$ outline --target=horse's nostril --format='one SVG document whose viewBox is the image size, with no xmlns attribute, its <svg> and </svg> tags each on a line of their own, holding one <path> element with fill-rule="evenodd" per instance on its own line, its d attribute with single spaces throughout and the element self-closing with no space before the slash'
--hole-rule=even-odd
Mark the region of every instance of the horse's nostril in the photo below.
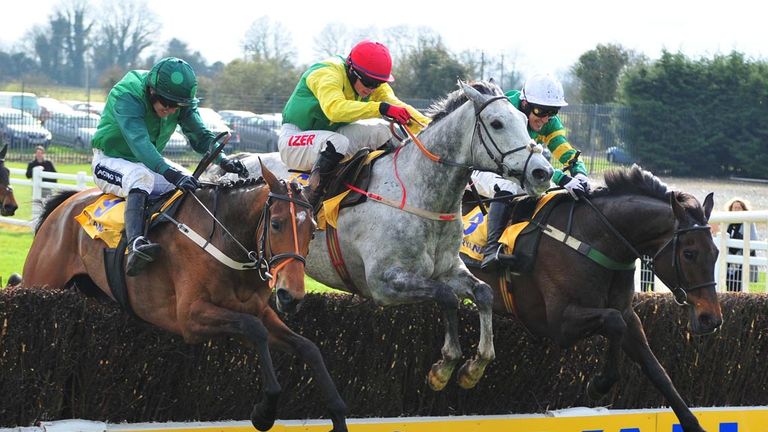
<svg viewBox="0 0 768 432">
<path fill-rule="evenodd" d="M 552 177 L 552 171 L 551 169 L 535 168 L 532 173 L 535 179 L 536 179 L 540 181 L 544 181 Z"/>
<path fill-rule="evenodd" d="M 293 297 L 292 296 L 287 290 L 283 289 L 278 289 L 277 291 L 277 295 L 278 301 L 282 304 L 289 304 L 293 301 Z"/>
</svg>

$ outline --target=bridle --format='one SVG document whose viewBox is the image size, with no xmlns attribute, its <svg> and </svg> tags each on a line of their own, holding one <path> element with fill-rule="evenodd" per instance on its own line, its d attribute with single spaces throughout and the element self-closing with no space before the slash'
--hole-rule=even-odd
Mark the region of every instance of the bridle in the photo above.
<svg viewBox="0 0 768 432">
<path fill-rule="evenodd" d="M 677 254 L 681 236 L 688 233 L 706 230 L 708 233 L 710 230 L 710 225 L 695 225 L 690 227 L 680 228 L 678 223 L 672 235 L 657 251 L 653 256 L 648 268 L 657 276 L 656 267 L 656 262 L 665 249 L 672 247 L 672 266 L 675 271 L 675 285 L 668 288 L 673 294 L 676 302 L 681 305 L 689 304 L 687 297 L 688 293 L 698 289 L 716 285 L 716 281 L 714 280 L 691 286 L 682 271 L 682 265 Z M 596 213 L 602 222 L 614 236 L 618 238 L 632 253 L 637 258 L 641 258 L 642 255 L 636 250 L 622 234 L 618 232 L 597 207 L 586 197 L 580 198 L 589 205 Z"/>
<path fill-rule="evenodd" d="M 270 287 L 273 288 L 276 281 L 275 275 L 293 259 L 305 264 L 305 258 L 300 252 L 298 242 L 298 229 L 296 219 L 296 206 L 301 206 L 311 210 L 311 206 L 307 201 L 294 197 L 302 195 L 293 189 L 293 184 L 287 184 L 284 179 L 279 181 L 286 186 L 287 194 L 269 193 L 259 220 L 261 231 L 257 240 L 258 251 L 249 250 L 215 217 L 216 201 L 214 201 L 214 212 L 208 209 L 195 194 L 189 194 L 211 218 L 214 222 L 210 236 L 206 239 L 184 224 L 163 212 L 161 216 L 173 223 L 180 232 L 189 238 L 204 250 L 223 264 L 235 270 L 258 270 L 258 275 L 262 281 L 270 280 Z M 275 201 L 285 201 L 290 204 L 294 249 L 291 253 L 273 254 L 269 237 L 269 224 L 271 213 L 271 208 Z M 238 262 L 229 257 L 211 243 L 211 238 L 216 226 L 220 227 L 225 234 L 245 253 L 250 261 L 246 262 Z"/>
<path fill-rule="evenodd" d="M 271 288 L 276 280 L 269 271 L 273 269 L 272 273 L 276 274 L 292 260 L 300 261 L 304 266 L 306 263 L 305 257 L 300 253 L 298 241 L 298 231 L 296 219 L 296 206 L 302 206 L 312 211 L 312 206 L 306 201 L 295 198 L 292 184 L 287 184 L 287 195 L 273 193 L 270 191 L 268 198 L 263 208 L 260 223 L 262 230 L 260 237 L 260 244 L 258 256 L 258 266 L 259 276 L 263 281 L 269 279 Z M 292 226 L 294 249 L 292 252 L 287 252 L 273 255 L 269 233 L 269 224 L 271 213 L 271 207 L 276 199 L 277 200 L 289 202 Z M 300 193 L 296 192 L 297 195 L 302 196 Z M 284 180 L 280 181 L 285 184 Z"/>
<path fill-rule="evenodd" d="M 503 100 L 508 102 L 508 98 L 502 95 L 492 97 L 485 101 L 479 108 L 475 108 L 475 124 L 473 134 L 473 142 L 476 135 L 488 156 L 496 165 L 495 173 L 504 176 L 504 159 L 510 155 L 526 149 L 530 152 L 521 171 L 507 170 L 508 176 L 514 176 L 519 182 L 523 189 L 525 186 L 525 175 L 531 158 L 538 148 L 532 141 L 527 144 L 520 146 L 506 152 L 502 151 L 491 135 L 487 126 L 481 116 L 481 114 L 492 102 Z M 421 142 L 415 134 L 407 127 L 404 127 L 407 133 L 422 152 L 430 159 L 436 162 L 450 166 L 462 168 L 468 171 L 475 170 L 474 163 L 474 152 L 470 150 L 473 158 L 473 163 L 469 165 L 451 160 L 447 160 L 430 152 Z M 495 150 L 496 154 L 491 149 L 483 136 L 483 130 Z"/>
</svg>

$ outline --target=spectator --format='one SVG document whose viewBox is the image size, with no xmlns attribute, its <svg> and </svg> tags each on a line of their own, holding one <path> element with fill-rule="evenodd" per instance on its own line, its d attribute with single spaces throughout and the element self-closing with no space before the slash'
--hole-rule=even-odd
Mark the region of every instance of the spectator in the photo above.
<svg viewBox="0 0 768 432">
<path fill-rule="evenodd" d="M 44 171 L 51 172 L 56 172 L 54 165 L 51 161 L 46 159 L 45 154 L 46 156 L 45 148 L 42 146 L 37 146 L 35 150 L 35 155 L 33 160 L 29 162 L 26 171 L 26 178 L 31 179 L 33 175 L 33 169 L 38 166 L 42 166 Z M 57 179 L 44 179 L 44 181 L 53 182 L 57 182 Z"/>
<path fill-rule="evenodd" d="M 733 263 L 729 263 L 727 269 L 727 274 L 726 281 L 727 291 L 742 291 L 742 264 Z M 749 204 L 746 199 L 735 197 L 726 204 L 726 211 L 749 211 Z M 728 225 L 727 232 L 731 239 L 744 239 L 743 223 L 733 223 Z M 758 240 L 756 226 L 752 223 L 750 223 L 750 241 Z M 729 255 L 743 255 L 743 248 L 728 248 Z M 752 270 L 750 267 L 750 281 L 757 278 L 752 277 Z M 756 256 L 755 251 L 751 249 L 750 256 Z"/>
<path fill-rule="evenodd" d="M 52 172 L 56 172 L 53 162 L 45 158 L 45 148 L 42 146 L 37 146 L 35 150 L 35 155 L 33 160 L 29 162 L 26 171 L 26 177 L 30 179 L 33 177 L 33 169 L 39 166 L 43 167 L 43 171 Z M 41 193 L 41 198 L 46 198 L 51 195 L 52 189 L 43 186 Z M 52 179 L 44 178 L 42 181 L 56 183 L 57 179 Z"/>
</svg>

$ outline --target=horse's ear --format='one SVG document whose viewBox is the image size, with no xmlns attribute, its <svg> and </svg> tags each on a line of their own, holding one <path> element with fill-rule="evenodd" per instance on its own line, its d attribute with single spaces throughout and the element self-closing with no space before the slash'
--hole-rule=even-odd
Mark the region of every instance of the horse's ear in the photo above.
<svg viewBox="0 0 768 432">
<path fill-rule="evenodd" d="M 685 209 L 678 199 L 680 195 L 678 192 L 673 192 L 669 194 L 671 208 L 672 206 L 673 213 L 676 219 L 681 222 L 685 221 L 687 216 L 686 215 Z"/>
<path fill-rule="evenodd" d="M 708 221 L 711 215 L 714 205 L 714 193 L 709 193 L 706 197 L 704 201 L 703 206 L 705 217 L 706 220 Z"/>
<path fill-rule="evenodd" d="M 3 144 L 2 150 L 0 150 L 0 160 L 4 159 L 6 157 L 8 146 L 7 142 L 4 146 Z"/>
<path fill-rule="evenodd" d="M 463 81 L 459 80 L 459 84 L 461 87 L 464 93 L 468 98 L 469 100 L 473 102 L 476 113 L 480 110 L 488 98 L 474 88 Z"/>
<path fill-rule="evenodd" d="M 264 179 L 269 186 L 272 191 L 276 191 L 279 190 L 279 181 L 276 177 L 263 163 L 259 156 L 259 162 L 261 169 L 261 174 Z"/>
</svg>

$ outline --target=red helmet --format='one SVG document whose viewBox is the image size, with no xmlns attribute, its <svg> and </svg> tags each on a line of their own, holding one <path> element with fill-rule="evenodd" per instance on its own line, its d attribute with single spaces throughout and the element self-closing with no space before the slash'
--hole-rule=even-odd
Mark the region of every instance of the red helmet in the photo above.
<svg viewBox="0 0 768 432">
<path fill-rule="evenodd" d="M 392 65 L 392 60 L 388 48 L 381 43 L 365 40 L 355 45 L 352 49 L 347 59 L 347 64 L 354 69 L 372 79 L 385 82 L 392 82 L 395 78 L 391 75 Z"/>
</svg>

